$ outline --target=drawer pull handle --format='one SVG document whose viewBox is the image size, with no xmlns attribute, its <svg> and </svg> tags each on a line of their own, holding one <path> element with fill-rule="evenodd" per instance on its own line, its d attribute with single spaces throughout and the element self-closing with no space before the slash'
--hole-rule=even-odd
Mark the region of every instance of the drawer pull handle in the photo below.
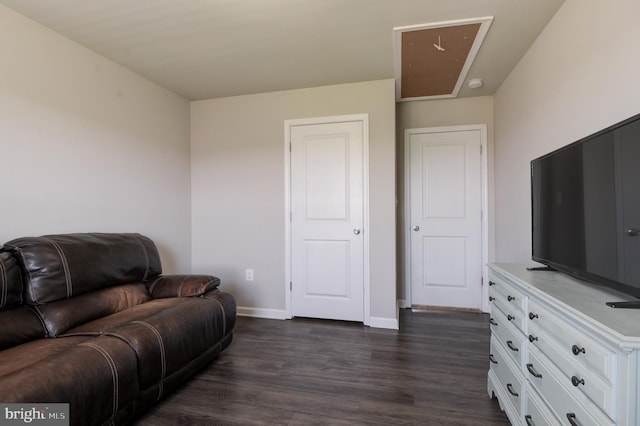
<svg viewBox="0 0 640 426">
<path fill-rule="evenodd" d="M 526 364 L 527 369 L 534 377 L 538 378 L 542 378 L 542 375 L 535 370 L 533 366 L 533 364 L 529 363 L 530 364 Z"/>
<path fill-rule="evenodd" d="M 531 343 L 535 342 L 533 341 L 538 341 L 538 338 L 532 335 L 529 335 L 528 338 Z"/>
<path fill-rule="evenodd" d="M 510 393 L 514 396 L 518 397 L 519 395 L 518 393 L 513 390 L 513 386 L 510 383 L 506 385 L 509 392 Z"/>
<path fill-rule="evenodd" d="M 489 318 L 491 319 L 489 321 L 491 325 L 495 325 L 496 326 L 498 325 L 493 318 Z"/>
<path fill-rule="evenodd" d="M 490 362 L 494 364 L 498 364 L 498 363 L 495 359 L 493 354 L 490 354 L 489 357 Z"/>
<path fill-rule="evenodd" d="M 511 321 L 515 319 L 515 317 L 509 314 L 507 317 L 508 320 Z"/>
<path fill-rule="evenodd" d="M 519 350 L 518 348 L 514 346 L 512 341 L 507 341 L 507 346 L 513 351 L 518 352 Z"/>
<path fill-rule="evenodd" d="M 491 302 L 495 300 L 495 297 L 489 296 L 489 301 Z"/>
<path fill-rule="evenodd" d="M 577 422 L 575 413 L 567 413 L 567 418 L 572 426 L 579 426 L 581 425 Z"/>
<path fill-rule="evenodd" d="M 529 315 L 529 319 L 532 320 L 539 318 L 539 316 L 538 315 L 533 313 L 534 312 L 530 312 Z"/>
<path fill-rule="evenodd" d="M 491 281 L 489 281 L 489 286 L 494 286 L 497 284 L 495 282 Z"/>
<path fill-rule="evenodd" d="M 573 385 L 573 386 L 577 387 L 580 385 L 584 385 L 585 383 L 584 379 L 578 379 L 578 377 L 574 376 L 572 376 L 571 381 Z"/>
<path fill-rule="evenodd" d="M 586 353 L 585 348 L 580 347 L 577 345 L 573 345 L 572 348 L 572 353 L 577 356 L 581 353 Z"/>
<path fill-rule="evenodd" d="M 528 426 L 535 426 L 535 424 L 532 419 L 532 417 L 531 415 L 527 415 L 523 418 L 525 418 L 526 424 Z"/>
<path fill-rule="evenodd" d="M 512 296 L 508 295 L 507 299 L 508 299 L 509 302 L 515 300 L 516 300 L 516 298 Z"/>
</svg>

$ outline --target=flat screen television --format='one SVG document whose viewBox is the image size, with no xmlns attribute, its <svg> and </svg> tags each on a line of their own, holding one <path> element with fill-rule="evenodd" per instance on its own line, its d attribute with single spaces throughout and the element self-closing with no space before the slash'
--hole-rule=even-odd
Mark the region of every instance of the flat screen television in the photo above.
<svg viewBox="0 0 640 426">
<path fill-rule="evenodd" d="M 640 114 L 534 160 L 531 163 L 532 221 L 532 259 L 552 269 L 569 274 L 577 278 L 613 288 L 640 299 Z M 632 302 L 607 302 L 612 307 L 640 307 L 640 300 Z"/>
</svg>

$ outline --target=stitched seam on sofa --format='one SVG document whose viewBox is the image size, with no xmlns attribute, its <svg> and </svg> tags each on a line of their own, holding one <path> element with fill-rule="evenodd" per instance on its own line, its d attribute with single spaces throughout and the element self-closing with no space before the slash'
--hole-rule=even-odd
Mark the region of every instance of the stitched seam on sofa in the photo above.
<svg viewBox="0 0 640 426">
<path fill-rule="evenodd" d="M 113 409 L 112 416 L 116 415 L 118 411 L 118 391 L 119 387 L 117 370 L 117 366 L 111 355 L 102 348 L 94 344 L 90 343 L 81 343 L 78 345 L 90 347 L 96 350 L 104 357 L 108 364 L 111 370 L 112 375 L 113 391 Z"/>
<path fill-rule="evenodd" d="M 116 338 L 124 342 L 135 354 L 137 360 L 140 360 L 140 354 L 137 349 L 133 342 L 128 339 L 124 336 L 115 332 L 107 331 L 102 332 L 86 332 L 68 333 L 61 335 L 57 336 L 58 338 L 67 337 L 90 336 L 92 337 L 105 336 Z"/>
<path fill-rule="evenodd" d="M 136 357 L 137 362 L 140 363 L 140 354 L 137 349 L 135 345 L 132 342 L 122 335 L 114 332 L 101 332 L 98 334 L 102 335 L 116 338 L 124 342 L 134 353 Z M 79 334 L 74 334 L 77 335 L 82 335 L 82 333 L 77 333 Z M 91 334 L 86 334 L 89 335 Z M 71 336 L 73 335 L 68 335 Z"/>
<path fill-rule="evenodd" d="M 223 330 L 223 334 L 225 335 L 227 334 L 226 321 L 226 311 L 223 304 L 222 303 L 219 299 L 215 298 L 213 300 L 219 305 L 222 311 L 223 315 L 222 314 Z"/>
<path fill-rule="evenodd" d="M 133 321 L 133 323 L 138 323 L 149 328 L 155 335 L 158 340 L 160 348 L 161 362 L 161 380 L 159 380 L 159 383 L 157 400 L 160 400 L 164 392 L 163 381 L 166 375 L 166 361 L 165 346 L 161 335 L 157 328 L 150 324 L 144 321 Z"/>
<path fill-rule="evenodd" d="M 187 362 L 179 369 L 173 372 L 169 377 L 165 378 L 164 382 L 171 380 L 171 378 L 182 373 L 186 369 L 191 368 L 193 363 L 201 362 L 203 358 L 204 359 L 211 358 L 212 354 L 214 355 L 212 359 L 219 355 L 222 351 L 221 348 L 224 342 L 225 336 L 212 346 L 207 349 L 194 358 Z M 163 382 L 160 382 L 158 385 L 163 386 Z"/>
<path fill-rule="evenodd" d="M 7 302 L 8 286 L 9 285 L 6 267 L 2 261 L 0 261 L 0 286 L 2 291 L 0 295 L 0 308 L 4 308 Z"/>
<path fill-rule="evenodd" d="M 161 379 L 164 379 L 166 375 L 166 361 L 165 346 L 161 335 L 157 328 L 150 324 L 144 321 L 133 321 L 133 323 L 137 323 L 142 325 L 150 329 L 154 334 L 159 342 L 161 359 Z"/>
<path fill-rule="evenodd" d="M 25 306 L 34 313 L 37 318 L 40 322 L 43 328 L 44 332 L 44 337 L 51 337 L 50 333 L 45 321 L 44 322 L 44 317 L 38 308 L 37 304 L 32 306 L 30 305 L 23 305 Z"/>
<path fill-rule="evenodd" d="M 163 277 L 161 276 L 155 279 L 149 287 L 149 293 L 152 294 L 154 289 L 157 284 Z"/>
<path fill-rule="evenodd" d="M 62 263 L 65 276 L 66 285 L 67 289 L 67 298 L 70 298 L 73 294 L 73 287 L 71 279 L 70 272 L 67 259 L 62 249 L 59 244 L 54 241 L 50 239 L 47 239 L 54 248 L 55 248 L 59 255 Z"/>
<path fill-rule="evenodd" d="M 70 337 L 87 336 L 96 337 L 104 335 L 108 335 L 107 333 L 99 332 L 75 332 L 73 333 L 67 333 L 61 334 L 57 336 L 58 338 L 65 337 Z"/>
<path fill-rule="evenodd" d="M 145 268 L 145 272 L 142 281 L 147 281 L 150 268 L 150 262 L 148 254 L 147 249 L 140 237 L 137 235 L 133 234 L 134 238 L 141 247 L 144 255 L 146 264 Z"/>
<path fill-rule="evenodd" d="M 28 287 L 29 293 L 34 304 L 38 304 L 39 303 L 31 285 L 28 285 Z M 24 259 L 22 248 L 17 247 L 15 246 L 11 246 L 12 249 L 18 251 L 16 252 L 20 253 L 20 259 Z M 32 271 L 27 269 L 28 274 L 29 278 L 29 283 L 31 283 L 33 279 L 33 277 L 31 272 Z M 22 294 L 21 296 L 21 304 L 22 302 Z"/>
<path fill-rule="evenodd" d="M 133 351 L 136 355 L 136 358 L 139 363 L 140 358 L 140 354 L 137 349 L 135 345 L 129 340 L 123 336 L 119 334 L 111 332 L 105 332 L 104 335 L 107 336 L 117 338 L 121 340 L 127 344 Z M 158 392 L 157 401 L 162 397 L 164 391 L 164 387 L 162 381 L 165 375 L 165 369 L 163 368 L 162 376 L 158 382 Z M 137 322 L 142 324 L 147 326 L 147 324 L 140 321 L 134 321 L 133 323 Z M 161 343 L 161 359 L 162 357 L 163 346 Z M 162 361 L 163 365 L 164 368 L 164 361 Z"/>
</svg>

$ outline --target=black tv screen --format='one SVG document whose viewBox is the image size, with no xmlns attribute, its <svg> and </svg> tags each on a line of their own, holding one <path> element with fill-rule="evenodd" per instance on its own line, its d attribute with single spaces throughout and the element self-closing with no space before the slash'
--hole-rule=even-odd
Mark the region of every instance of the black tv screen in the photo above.
<svg viewBox="0 0 640 426">
<path fill-rule="evenodd" d="M 534 160 L 531 163 L 532 213 L 532 260 L 585 280 L 612 287 L 636 297 L 640 297 L 640 115 L 631 118 Z"/>
</svg>

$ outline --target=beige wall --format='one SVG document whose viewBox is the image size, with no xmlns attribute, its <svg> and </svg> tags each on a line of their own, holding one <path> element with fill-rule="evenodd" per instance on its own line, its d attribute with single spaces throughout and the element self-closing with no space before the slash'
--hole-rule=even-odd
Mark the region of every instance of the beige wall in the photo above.
<svg viewBox="0 0 640 426">
<path fill-rule="evenodd" d="M 0 243 L 19 236 L 66 232 L 113 231 L 141 232 L 153 238 L 160 248 L 165 271 L 190 272 L 190 181 L 189 158 L 189 105 L 187 101 L 24 17 L 0 5 L 0 172 L 2 176 L 2 198 Z"/>
<path fill-rule="evenodd" d="M 192 158 L 193 270 L 214 273 L 221 277 L 225 288 L 234 294 L 243 313 L 279 317 L 285 315 L 285 182 L 284 120 L 288 119 L 362 113 L 368 113 L 370 124 L 370 178 L 371 316 L 384 321 L 396 320 L 395 215 L 395 112 L 393 79 L 368 82 L 199 101 L 192 103 Z M 255 269 L 255 282 L 246 282 L 243 275 L 246 268 Z"/>
<path fill-rule="evenodd" d="M 640 112 L 640 58 L 638 54 L 640 3 L 636 0 L 618 0 L 611 2 L 596 0 L 567 0 L 495 96 L 495 151 L 496 261 L 520 262 L 530 260 L 530 160 L 579 139 Z"/>
<path fill-rule="evenodd" d="M 480 124 L 487 124 L 488 162 L 488 191 L 490 212 L 489 217 L 489 260 L 493 260 L 493 240 L 492 236 L 493 224 L 492 208 L 493 166 L 493 97 L 487 96 L 485 97 L 478 97 L 424 101 L 401 102 L 397 104 L 397 127 L 396 140 L 397 162 L 398 206 L 398 297 L 404 300 L 406 299 L 406 281 L 404 268 L 405 258 L 404 233 L 408 226 L 405 222 L 404 201 L 404 133 L 405 129 Z"/>
<path fill-rule="evenodd" d="M 135 231 L 147 234 L 159 244 L 166 271 L 217 272 L 246 308 L 277 314 L 284 309 L 284 178 L 283 123 L 284 119 L 369 112 L 371 127 L 371 170 L 372 316 L 395 319 L 395 179 L 398 183 L 398 217 L 402 220 L 403 132 L 406 128 L 488 123 L 490 155 L 495 151 L 494 178 L 489 174 L 489 187 L 495 182 L 495 235 L 495 261 L 527 261 L 530 257 L 530 213 L 529 160 L 640 112 L 639 56 L 635 54 L 640 36 L 640 3 L 634 0 L 567 0 L 495 96 L 402 103 L 397 106 L 398 124 L 394 130 L 393 80 L 387 80 L 202 101 L 191 103 L 191 130 L 189 102 L 0 5 L 0 170 L 3 176 L 2 242 L 21 235 L 82 231 Z M 256 281 L 244 283 L 244 268 L 255 268 Z M 393 142 L 397 130 L 397 161 Z M 398 257 L 402 267 L 402 240 Z"/>
</svg>

